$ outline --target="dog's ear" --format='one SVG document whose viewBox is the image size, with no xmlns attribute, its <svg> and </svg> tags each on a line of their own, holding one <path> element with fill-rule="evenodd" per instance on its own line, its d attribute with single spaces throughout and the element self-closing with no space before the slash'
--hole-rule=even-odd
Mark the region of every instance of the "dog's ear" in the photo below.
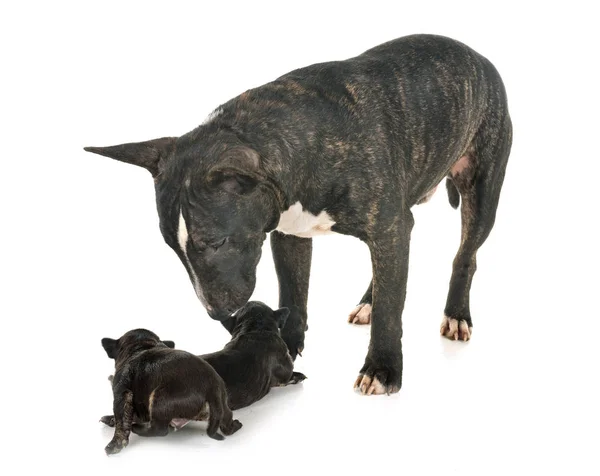
<svg viewBox="0 0 600 476">
<path fill-rule="evenodd" d="M 237 146 L 224 152 L 217 162 L 209 171 L 207 177 L 208 182 L 212 185 L 217 186 L 223 190 L 241 195 L 250 193 L 257 185 L 261 181 L 260 172 L 260 161 L 258 153 L 254 150 L 248 147 L 242 146 Z"/>
<path fill-rule="evenodd" d="M 143 167 L 149 171 L 154 178 L 158 175 L 163 165 L 174 150 L 176 137 L 165 137 L 157 139 L 143 142 L 131 143 L 105 147 L 84 147 L 85 151 L 91 152 L 131 164 Z"/>
<path fill-rule="evenodd" d="M 105 350 L 109 358 L 114 359 L 116 358 L 117 354 L 117 349 L 118 341 L 114 339 L 108 338 L 103 338 L 101 342 L 103 347 Z"/>
<path fill-rule="evenodd" d="M 284 307 L 274 311 L 274 316 L 278 325 L 279 329 L 283 329 L 286 323 L 289 316 L 290 312 L 289 308 L 285 307 Z"/>
<path fill-rule="evenodd" d="M 162 343 L 168 347 L 172 349 L 176 348 L 175 347 L 175 343 L 173 341 L 169 340 L 163 340 Z"/>
</svg>

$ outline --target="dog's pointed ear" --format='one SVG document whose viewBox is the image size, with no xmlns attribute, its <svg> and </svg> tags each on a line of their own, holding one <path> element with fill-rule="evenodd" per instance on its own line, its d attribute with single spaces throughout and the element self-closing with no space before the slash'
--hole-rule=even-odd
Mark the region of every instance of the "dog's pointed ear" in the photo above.
<svg viewBox="0 0 600 476">
<path fill-rule="evenodd" d="M 130 143 L 105 147 L 84 147 L 84 150 L 121 161 L 127 163 L 143 167 L 149 171 L 155 178 L 159 173 L 162 166 L 166 161 L 174 150 L 176 137 L 166 137 L 148 141 L 135 143 Z"/>
<path fill-rule="evenodd" d="M 175 343 L 173 341 L 169 340 L 163 340 L 162 343 L 168 347 L 172 349 L 176 348 L 175 347 Z"/>
<path fill-rule="evenodd" d="M 242 195 L 250 193 L 257 185 L 261 181 L 260 170 L 260 161 L 259 154 L 254 150 L 245 146 L 236 146 L 223 153 L 217 162 L 209 171 L 207 175 L 207 179 L 210 184 L 218 187 L 226 191 Z"/>
<path fill-rule="evenodd" d="M 274 316 L 276 320 L 279 329 L 283 329 L 286 323 L 290 313 L 290 309 L 286 307 L 284 307 L 274 311 Z"/>
<path fill-rule="evenodd" d="M 109 358 L 114 359 L 115 359 L 117 355 L 117 351 L 118 341 L 114 339 L 108 338 L 103 338 L 101 342 L 103 347 L 105 350 Z"/>
</svg>

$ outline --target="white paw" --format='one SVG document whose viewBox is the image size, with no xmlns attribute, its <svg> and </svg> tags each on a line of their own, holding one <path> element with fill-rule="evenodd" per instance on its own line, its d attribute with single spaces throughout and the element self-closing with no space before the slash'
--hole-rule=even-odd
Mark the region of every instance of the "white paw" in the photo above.
<svg viewBox="0 0 600 476">
<path fill-rule="evenodd" d="M 355 382 L 354 387 L 355 389 L 359 389 L 362 394 L 367 395 L 380 395 L 388 393 L 385 386 L 379 381 L 376 377 L 372 378 L 366 375 L 360 375 Z"/>
<path fill-rule="evenodd" d="M 371 314 L 372 308 L 371 304 L 364 303 L 358 305 L 350 314 L 348 318 L 348 322 L 354 324 L 363 325 L 370 324 L 371 320 Z"/>
<path fill-rule="evenodd" d="M 472 331 L 472 327 L 469 327 L 466 320 L 459 320 L 445 316 L 440 327 L 440 334 L 445 337 L 452 340 L 459 340 L 466 341 L 470 340 Z"/>
</svg>

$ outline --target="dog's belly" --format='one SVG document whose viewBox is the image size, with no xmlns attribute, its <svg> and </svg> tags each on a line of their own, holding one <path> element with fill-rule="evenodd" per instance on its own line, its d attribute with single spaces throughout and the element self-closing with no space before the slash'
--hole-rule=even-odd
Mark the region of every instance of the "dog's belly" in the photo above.
<svg viewBox="0 0 600 476">
<path fill-rule="evenodd" d="M 316 215 L 304 210 L 302 204 L 298 201 L 282 214 L 276 230 L 282 233 L 293 235 L 300 237 L 309 238 L 314 236 L 335 233 L 330 230 L 335 223 L 325 210 Z"/>
</svg>

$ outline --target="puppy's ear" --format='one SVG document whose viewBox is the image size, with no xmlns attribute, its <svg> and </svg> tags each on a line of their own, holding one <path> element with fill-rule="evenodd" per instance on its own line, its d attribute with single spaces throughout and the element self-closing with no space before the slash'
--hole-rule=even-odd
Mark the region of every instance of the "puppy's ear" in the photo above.
<svg viewBox="0 0 600 476">
<path fill-rule="evenodd" d="M 108 338 L 103 338 L 101 342 L 103 347 L 105 350 L 109 358 L 114 359 L 116 358 L 117 354 L 117 347 L 118 341 L 114 339 Z"/>
<path fill-rule="evenodd" d="M 145 168 L 151 173 L 153 177 L 157 176 L 174 149 L 176 137 L 166 137 L 158 139 L 136 143 L 130 143 L 106 147 L 85 147 L 84 150 Z"/>
<path fill-rule="evenodd" d="M 261 180 L 259 164 L 260 166 L 260 161 L 258 153 L 254 150 L 248 147 L 242 146 L 238 146 L 228 150 L 222 154 L 218 161 L 209 171 L 207 175 L 207 179 L 210 184 L 227 192 L 234 193 L 240 195 L 248 194 L 252 192 Z"/>
<path fill-rule="evenodd" d="M 162 343 L 166 345 L 168 347 L 172 349 L 176 348 L 175 347 L 175 343 L 173 341 L 169 340 L 163 340 Z"/>
<path fill-rule="evenodd" d="M 274 311 L 274 316 L 278 325 L 279 329 L 283 329 L 286 323 L 289 316 L 290 312 L 289 308 L 284 307 Z"/>
</svg>

